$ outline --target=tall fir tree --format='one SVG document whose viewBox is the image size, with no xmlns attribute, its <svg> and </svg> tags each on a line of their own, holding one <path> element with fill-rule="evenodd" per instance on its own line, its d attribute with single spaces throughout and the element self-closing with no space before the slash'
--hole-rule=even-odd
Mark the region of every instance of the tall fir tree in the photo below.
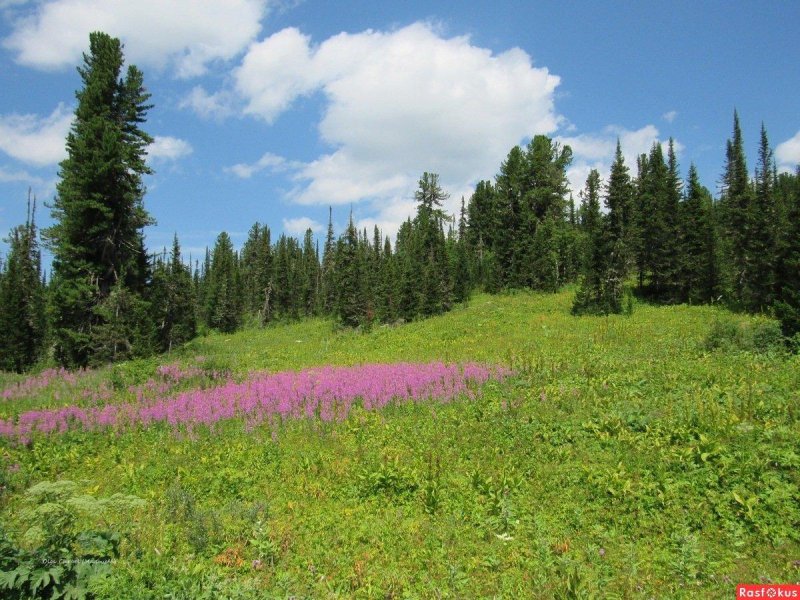
<svg viewBox="0 0 800 600">
<path fill-rule="evenodd" d="M 149 109 L 142 73 L 134 66 L 128 67 L 125 77 L 120 77 L 124 59 L 120 41 L 103 33 L 90 34 L 90 49 L 78 70 L 84 87 L 76 93 L 78 102 L 73 123 L 66 142 L 67 158 L 61 163 L 56 197 L 52 208 L 55 224 L 45 232 L 53 253 L 53 292 L 52 297 L 53 331 L 56 358 L 66 366 L 82 366 L 87 364 L 96 345 L 92 338 L 93 330 L 102 323 L 102 311 L 95 310 L 111 293 L 112 288 L 123 288 L 140 299 L 148 277 L 142 230 L 151 220 L 143 206 L 144 186 L 141 178 L 151 172 L 145 161 L 148 145 L 154 140 L 140 128 Z"/>
<path fill-rule="evenodd" d="M 340 324 L 346 327 L 355 327 L 367 325 L 367 304 L 365 298 L 365 279 L 363 269 L 363 264 L 359 256 L 359 236 L 353 221 L 351 213 L 347 228 L 337 243 L 336 262 L 336 287 L 337 293 L 335 307 L 335 315 Z"/>
<path fill-rule="evenodd" d="M 610 266 L 623 282 L 626 278 L 633 264 L 633 251 L 635 247 L 634 208 L 634 190 L 628 168 L 624 160 L 620 142 L 617 140 L 614 162 L 612 164 L 606 189 L 605 204 L 607 210 L 609 235 L 614 240 L 613 253 Z"/>
<path fill-rule="evenodd" d="M 610 268 L 612 244 L 610 240 L 611 228 L 606 217 L 600 212 L 600 190 L 601 186 L 599 173 L 593 169 L 588 176 L 583 196 L 584 206 L 584 230 L 587 239 L 582 278 L 573 302 L 572 313 L 577 315 L 588 314 L 602 315 L 621 312 L 622 286 L 615 272 Z"/>
<path fill-rule="evenodd" d="M 35 220 L 35 198 L 31 206 L 29 197 L 28 217 L 26 223 L 13 229 L 7 241 L 9 245 L 9 252 L 5 262 L 0 268 L 0 370 L 22 372 L 32 366 L 43 355 L 46 332 L 45 301 L 45 290 L 42 279 L 41 266 L 41 257 Z"/>
<path fill-rule="evenodd" d="M 744 145 L 738 114 L 735 110 L 734 114 L 733 137 L 726 144 L 726 163 L 722 183 L 721 209 L 724 226 L 724 236 L 727 272 L 726 278 L 731 300 L 734 305 L 745 307 L 749 304 L 747 290 L 751 288 L 752 268 L 749 252 L 750 224 L 750 216 L 753 192 L 749 182 Z"/>
<path fill-rule="evenodd" d="M 679 240 L 680 248 L 678 269 L 681 300 L 694 304 L 710 303 L 716 300 L 721 293 L 720 282 L 718 241 L 714 219 L 713 202 L 710 192 L 700 184 L 697 168 L 693 164 L 690 166 L 684 201 L 681 207 L 681 234 Z"/>
<path fill-rule="evenodd" d="M 243 309 L 237 258 L 230 238 L 226 232 L 221 232 L 217 238 L 213 251 L 207 279 L 207 287 L 205 301 L 205 320 L 208 326 L 223 332 L 232 332 L 240 325 Z"/>
<path fill-rule="evenodd" d="M 743 290 L 743 297 L 746 306 L 749 310 L 762 312 L 768 310 L 774 301 L 776 288 L 776 266 L 777 256 L 776 239 L 778 219 L 775 194 L 775 165 L 766 130 L 762 122 L 759 148 L 758 163 L 755 174 L 754 188 L 751 205 L 748 212 L 748 227 L 747 252 L 750 276 L 747 280 L 747 289 Z"/>
<path fill-rule="evenodd" d="M 194 287 L 189 268 L 183 264 L 177 235 L 175 235 L 169 262 L 159 261 L 154 270 L 150 302 L 154 323 L 156 349 L 161 352 L 169 352 L 174 348 L 183 344 L 195 337 L 197 325 Z"/>
<path fill-rule="evenodd" d="M 777 290 L 777 298 L 775 302 L 775 315 L 780 320 L 782 329 L 785 336 L 795 339 L 799 350 L 800 347 L 800 324 L 800 166 L 798 166 L 794 175 L 781 175 L 781 181 L 785 194 L 785 216 L 778 241 L 779 261 L 781 267 Z"/>
<path fill-rule="evenodd" d="M 425 317 L 445 312 L 451 308 L 453 297 L 453 284 L 447 258 L 446 244 L 443 226 L 446 216 L 442 208 L 449 195 L 440 187 L 438 174 L 425 172 L 419 180 L 415 198 L 417 202 L 417 213 L 413 224 L 418 232 L 419 240 L 416 259 L 419 269 L 421 292 L 418 312 Z"/>
<path fill-rule="evenodd" d="M 329 217 L 323 254 L 321 269 L 321 299 L 322 309 L 325 314 L 330 314 L 334 312 L 336 297 L 336 275 L 335 270 L 336 242 L 332 218 L 332 208 L 329 207 Z"/>
</svg>

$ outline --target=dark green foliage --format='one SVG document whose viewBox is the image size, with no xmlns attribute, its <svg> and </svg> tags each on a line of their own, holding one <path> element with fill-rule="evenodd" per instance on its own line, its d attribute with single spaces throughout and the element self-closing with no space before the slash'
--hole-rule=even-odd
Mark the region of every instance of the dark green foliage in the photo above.
<svg viewBox="0 0 800 600">
<path fill-rule="evenodd" d="M 41 260 L 34 217 L 36 200 L 29 212 L 29 217 L 25 225 L 18 226 L 12 230 L 8 239 L 9 253 L 4 264 L 0 270 L 0 370 L 21 372 L 32 366 L 43 354 L 46 329 L 45 304 L 45 296 L 41 273 Z"/>
<path fill-rule="evenodd" d="M 776 208 L 774 164 L 772 152 L 770 148 L 766 130 L 762 123 L 759 151 L 758 164 L 755 175 L 753 199 L 748 215 L 748 228 L 747 251 L 750 276 L 747 281 L 747 287 L 743 292 L 744 304 L 749 310 L 763 312 L 773 304 L 776 282 L 775 278 L 776 256 L 776 226 L 778 216 Z"/>
<path fill-rule="evenodd" d="M 723 187 L 721 201 L 726 259 L 726 276 L 732 302 L 737 305 L 746 306 L 748 302 L 747 291 L 751 286 L 752 271 L 748 255 L 750 215 L 753 191 L 749 181 L 742 135 L 737 112 L 734 112 L 734 121 L 733 138 L 727 142 L 725 171 L 723 177 Z"/>
<path fill-rule="evenodd" d="M 337 276 L 336 283 L 337 292 L 335 308 L 335 313 L 338 320 L 344 327 L 357 327 L 361 325 L 368 325 L 368 320 L 365 284 L 365 275 L 362 262 L 359 258 L 359 239 L 351 214 L 347 229 L 342 237 L 338 240 L 336 252 L 336 259 L 337 268 L 335 272 Z"/>
<path fill-rule="evenodd" d="M 638 268 L 639 289 L 641 294 L 660 302 L 671 302 L 676 300 L 676 280 L 675 263 L 677 236 L 678 202 L 680 195 L 677 177 L 677 167 L 671 150 L 669 164 L 665 163 L 660 143 L 654 143 L 649 156 L 640 158 L 637 190 L 636 229 L 637 233 L 636 248 L 636 261 Z"/>
<path fill-rule="evenodd" d="M 94 327 L 102 325 L 104 311 L 94 310 L 111 295 L 111 290 L 123 286 L 136 296 L 142 293 L 148 277 L 146 256 L 143 247 L 142 228 L 151 221 L 142 204 L 144 190 L 142 176 L 151 171 L 145 163 L 146 149 L 153 139 L 140 128 L 150 107 L 146 103 L 150 95 L 144 89 L 142 72 L 132 65 L 122 79 L 120 75 L 123 63 L 122 45 L 119 40 L 102 33 L 91 33 L 90 51 L 79 70 L 84 88 L 77 92 L 78 103 L 73 124 L 66 143 L 68 156 L 61 164 L 60 176 L 53 208 L 54 225 L 46 231 L 54 255 L 53 268 L 54 292 L 52 296 L 53 330 L 57 359 L 64 365 L 81 366 L 88 363 L 96 346 L 92 340 Z"/>
<path fill-rule="evenodd" d="M 196 319 L 194 287 L 188 267 L 181 262 L 180 246 L 176 235 L 174 239 L 172 253 L 169 263 L 161 261 L 156 265 L 152 280 L 150 297 L 156 348 L 159 352 L 171 351 L 173 347 L 179 346 L 192 339 L 196 334 Z"/>
<path fill-rule="evenodd" d="M 300 291 L 301 311 L 304 316 L 311 316 L 317 314 L 318 298 L 321 286 L 319 258 L 314 243 L 312 230 L 308 229 L 305 233 L 302 250 L 302 257 L 300 265 Z"/>
<path fill-rule="evenodd" d="M 681 295 L 683 300 L 693 304 L 714 302 L 720 297 L 721 289 L 717 232 L 715 227 L 713 202 L 710 192 L 700 184 L 696 168 L 692 164 L 690 167 L 685 198 L 681 206 L 681 225 L 679 274 Z"/>
<path fill-rule="evenodd" d="M 784 334 L 789 338 L 796 338 L 800 332 L 800 166 L 793 175 L 783 174 L 779 180 L 782 193 L 782 213 L 786 216 L 781 219 L 777 245 L 776 270 L 778 274 L 777 299 L 775 305 L 775 314 L 779 318 Z"/>
<path fill-rule="evenodd" d="M 98 323 L 93 327 L 90 337 L 90 364 L 92 365 L 146 356 L 153 351 L 153 325 L 149 303 L 119 281 L 111 290 L 109 294 L 93 307 Z"/>
<path fill-rule="evenodd" d="M 224 332 L 232 332 L 238 327 L 241 321 L 243 308 L 241 295 L 238 262 L 230 238 L 226 232 L 222 232 L 218 237 L 213 251 L 208 279 L 205 309 L 205 320 L 209 326 Z"/>
<path fill-rule="evenodd" d="M 271 243 L 271 233 L 268 226 L 255 223 L 251 229 L 241 252 L 241 274 L 243 290 L 245 311 L 251 314 L 258 314 L 262 323 L 266 321 L 264 314 L 267 296 L 270 290 L 270 284 L 273 274 L 273 257 Z"/>
<path fill-rule="evenodd" d="M 331 314 L 334 310 L 336 295 L 336 280 L 335 271 L 336 243 L 332 219 L 332 209 L 329 208 L 329 219 L 325 241 L 323 258 L 321 268 L 321 291 L 320 289 L 322 311 L 327 314 Z"/>
<path fill-rule="evenodd" d="M 467 223 L 465 203 L 462 196 L 457 237 L 451 234 L 448 238 L 448 253 L 450 262 L 451 278 L 453 282 L 453 300 L 458 303 L 466 301 L 469 297 L 472 286 L 470 262 L 469 260 L 470 250 L 468 246 Z"/>
<path fill-rule="evenodd" d="M 566 198 L 568 191 L 566 170 L 572 159 L 571 149 L 560 145 L 547 137 L 539 135 L 534 137 L 525 149 L 514 146 L 502 164 L 494 186 L 490 182 L 480 181 L 469 203 L 467 234 L 468 246 L 473 257 L 475 281 L 489 291 L 524 287 L 553 291 L 576 276 L 579 262 L 579 239 L 573 223 L 576 217 Z"/>
<path fill-rule="evenodd" d="M 416 216 L 413 225 L 417 239 L 413 246 L 414 260 L 421 289 L 419 297 L 418 313 L 423 316 L 429 316 L 445 312 L 451 308 L 453 289 L 451 274 L 447 259 L 446 244 L 443 224 L 446 217 L 441 207 L 448 196 L 440 187 L 437 174 L 425 172 L 419 181 L 415 197 L 418 203 Z"/>
<path fill-rule="evenodd" d="M 593 169 L 587 178 L 586 189 L 583 194 L 583 226 L 587 241 L 582 278 L 572 306 L 572 313 L 577 315 L 586 314 L 602 315 L 622 312 L 622 280 L 613 267 L 615 240 L 612 235 L 611 218 L 603 216 L 600 211 L 599 191 L 601 186 L 599 173 Z"/>
</svg>

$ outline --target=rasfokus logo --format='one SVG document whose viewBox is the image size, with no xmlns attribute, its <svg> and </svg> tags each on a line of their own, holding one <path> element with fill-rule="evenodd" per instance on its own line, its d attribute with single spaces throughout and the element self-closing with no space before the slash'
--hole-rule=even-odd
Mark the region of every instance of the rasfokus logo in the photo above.
<svg viewBox="0 0 800 600">
<path fill-rule="evenodd" d="M 736 598 L 763 599 L 771 600 L 776 599 L 800 599 L 800 584 L 738 584 L 736 592 Z"/>
</svg>

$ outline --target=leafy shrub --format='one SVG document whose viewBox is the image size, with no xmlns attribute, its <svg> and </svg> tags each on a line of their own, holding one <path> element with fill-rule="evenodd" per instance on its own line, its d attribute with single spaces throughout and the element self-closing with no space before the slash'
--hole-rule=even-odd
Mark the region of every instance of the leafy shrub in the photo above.
<svg viewBox="0 0 800 600">
<path fill-rule="evenodd" d="M 16 545 L 4 532 L 0 530 L 0 586 L 5 598 L 68 598 L 77 599 L 94 597 L 89 588 L 94 580 L 109 575 L 111 561 L 119 555 L 120 534 L 107 527 L 97 527 L 96 521 L 122 513 L 126 514 L 145 505 L 145 501 L 133 496 L 116 494 L 106 499 L 77 493 L 77 483 L 65 480 L 54 482 L 44 481 L 28 489 L 25 495 L 26 506 L 20 515 L 26 528 L 20 545 Z M 95 522 L 95 526 L 83 527 L 85 522 Z"/>
<path fill-rule="evenodd" d="M 785 341 L 779 323 L 772 320 L 765 320 L 747 324 L 740 323 L 727 319 L 714 321 L 704 341 L 704 346 L 707 350 L 738 351 L 749 351 L 759 353 L 766 353 L 783 348 Z"/>
</svg>

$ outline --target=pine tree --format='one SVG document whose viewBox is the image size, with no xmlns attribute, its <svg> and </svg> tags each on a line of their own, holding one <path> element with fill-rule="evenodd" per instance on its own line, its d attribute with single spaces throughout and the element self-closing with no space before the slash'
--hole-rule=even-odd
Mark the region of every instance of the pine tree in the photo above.
<svg viewBox="0 0 800 600">
<path fill-rule="evenodd" d="M 300 287 L 300 291 L 302 307 L 302 311 L 305 316 L 312 316 L 316 313 L 320 267 L 317 254 L 314 246 L 313 233 L 310 228 L 305 231 L 302 252 L 301 266 L 302 272 L 300 275 L 301 282 Z"/>
<path fill-rule="evenodd" d="M 667 187 L 665 195 L 664 215 L 665 233 L 662 251 L 662 257 L 665 265 L 664 274 L 664 291 L 661 300 L 667 302 L 674 302 L 679 299 L 681 250 L 680 242 L 680 206 L 683 194 L 682 183 L 674 147 L 674 140 L 670 138 L 668 144 L 667 164 L 668 170 L 666 183 Z"/>
<path fill-rule="evenodd" d="M 208 281 L 205 302 L 205 320 L 208 325 L 223 332 L 234 332 L 241 322 L 242 307 L 237 260 L 230 238 L 226 232 L 222 232 L 218 236 L 213 250 L 209 272 L 207 276 Z"/>
<path fill-rule="evenodd" d="M 86 365 L 96 344 L 92 339 L 93 330 L 102 323 L 104 311 L 93 310 L 110 295 L 112 288 L 124 287 L 137 297 L 142 294 L 148 276 L 142 229 L 151 221 L 143 206 L 144 186 L 141 178 L 150 171 L 145 162 L 146 149 L 153 139 L 140 128 L 150 107 L 141 72 L 134 66 L 129 66 L 124 80 L 120 78 L 123 61 L 122 45 L 118 40 L 102 33 L 91 33 L 90 51 L 79 70 L 84 87 L 76 93 L 78 102 L 73 123 L 66 143 L 68 155 L 61 165 L 57 194 L 52 208 L 55 224 L 45 232 L 54 256 L 52 305 L 56 358 L 64 365 L 79 366 Z"/>
<path fill-rule="evenodd" d="M 325 314 L 332 314 L 335 308 L 336 294 L 336 276 L 335 272 L 336 268 L 335 260 L 336 250 L 336 243 L 332 219 L 332 208 L 329 208 L 329 218 L 326 237 L 324 247 L 323 259 L 321 269 L 321 283 L 322 309 Z"/>
<path fill-rule="evenodd" d="M 572 313 L 577 315 L 586 314 L 605 314 L 621 312 L 622 286 L 610 264 L 612 259 L 610 237 L 611 227 L 600 211 L 599 191 L 601 186 L 599 173 L 593 169 L 588 176 L 584 195 L 584 230 L 587 237 L 587 241 L 582 280 L 573 302 Z"/>
<path fill-rule="evenodd" d="M 699 178 L 695 165 L 690 165 L 685 197 L 681 209 L 680 262 L 679 264 L 681 299 L 692 304 L 713 302 L 721 294 L 719 266 L 718 244 L 713 211 L 713 202 L 710 192 L 700 184 Z"/>
<path fill-rule="evenodd" d="M 748 212 L 748 223 L 747 254 L 749 258 L 750 274 L 747 283 L 747 289 L 743 291 L 747 308 L 754 311 L 765 311 L 773 304 L 776 284 L 776 226 L 778 215 L 776 209 L 774 163 L 772 151 L 770 147 L 766 130 L 762 122 L 758 163 L 755 175 L 755 186 L 752 203 Z"/>
<path fill-rule="evenodd" d="M 170 262 L 160 261 L 156 266 L 153 276 L 151 298 L 151 306 L 155 330 L 156 347 L 159 352 L 171 351 L 173 347 L 180 346 L 196 336 L 196 311 L 194 290 L 189 269 L 181 262 L 180 245 L 175 234 Z"/>
<path fill-rule="evenodd" d="M 457 237 L 453 237 L 449 246 L 449 252 L 451 267 L 451 279 L 453 282 L 453 300 L 458 303 L 465 302 L 469 297 L 471 289 L 471 271 L 469 259 L 470 252 L 468 245 L 466 210 L 464 199 L 462 196 L 461 206 L 458 224 L 458 232 Z"/>
<path fill-rule="evenodd" d="M 335 314 L 339 322 L 346 327 L 356 327 L 367 324 L 367 307 L 365 299 L 364 280 L 364 273 L 362 269 L 362 263 L 359 259 L 359 238 L 351 213 L 348 225 L 343 236 L 338 240 L 336 258 L 336 275 L 337 293 Z"/>
<path fill-rule="evenodd" d="M 624 158 L 619 140 L 617 140 L 615 158 L 610 171 L 609 179 L 606 189 L 605 204 L 607 208 L 609 235 L 613 242 L 612 255 L 610 266 L 621 281 L 625 280 L 633 262 L 632 254 L 635 247 L 635 236 L 633 211 L 634 203 L 634 190 L 628 168 L 625 164 Z"/>
<path fill-rule="evenodd" d="M 453 287 L 450 270 L 447 261 L 446 243 L 443 227 L 443 223 L 446 217 L 442 209 L 443 203 L 449 196 L 440 187 L 438 174 L 425 172 L 419 180 L 415 198 L 418 203 L 416 217 L 413 224 L 418 231 L 419 239 L 416 258 L 422 291 L 420 298 L 419 313 L 425 317 L 449 311 L 452 305 L 452 293 Z"/>
<path fill-rule="evenodd" d="M 496 241 L 504 234 L 500 229 L 499 220 L 500 216 L 497 204 L 497 195 L 491 182 L 483 180 L 478 182 L 475 191 L 470 198 L 467 208 L 467 238 L 473 262 L 473 279 L 476 284 L 495 292 L 497 288 L 491 289 L 487 286 L 489 271 L 489 253 L 496 245 Z"/>
<path fill-rule="evenodd" d="M 733 304 L 745 307 L 749 305 L 747 290 L 751 289 L 752 268 L 749 254 L 750 216 L 753 192 L 749 182 L 744 146 L 738 114 L 735 110 L 734 117 L 733 139 L 727 142 L 725 172 L 723 176 L 721 205 L 724 228 L 725 251 L 727 255 L 726 265 L 729 271 L 727 277 Z"/>
<path fill-rule="evenodd" d="M 640 291 L 659 301 L 670 300 L 670 286 L 673 280 L 671 268 L 674 257 L 674 242 L 675 230 L 673 226 L 677 219 L 671 214 L 674 190 L 670 168 L 664 160 L 660 143 L 654 143 L 649 156 L 640 158 L 640 170 L 637 188 L 638 201 L 637 212 L 638 250 L 637 262 L 639 269 L 639 283 Z"/>
<path fill-rule="evenodd" d="M 0 268 L 0 370 L 22 372 L 34 364 L 43 354 L 46 329 L 45 306 L 45 293 L 41 271 L 41 259 L 37 237 L 37 229 L 35 223 L 35 198 L 32 207 L 29 202 L 28 217 L 26 223 L 13 229 L 7 241 L 9 245 L 9 253 L 5 262 Z"/>
<path fill-rule="evenodd" d="M 785 203 L 785 209 L 786 215 L 778 244 L 782 276 L 778 282 L 778 297 L 775 303 L 775 315 L 780 320 L 782 329 L 785 336 L 800 341 L 796 336 L 800 335 L 800 165 L 793 175 L 782 175 L 782 183 L 786 192 Z"/>
</svg>

